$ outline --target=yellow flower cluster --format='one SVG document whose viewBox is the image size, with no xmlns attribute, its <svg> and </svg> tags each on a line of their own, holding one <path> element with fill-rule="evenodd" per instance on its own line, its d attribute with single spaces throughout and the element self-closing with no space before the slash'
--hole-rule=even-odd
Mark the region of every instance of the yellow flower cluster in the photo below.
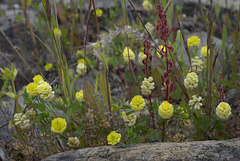
<svg viewBox="0 0 240 161">
<path fill-rule="evenodd" d="M 142 4 L 142 5 L 144 9 L 145 10 L 149 12 L 153 10 L 153 6 L 151 2 L 148 0 L 144 0 Z"/>
<path fill-rule="evenodd" d="M 155 82 L 154 84 L 153 79 L 152 77 L 147 78 L 149 79 L 145 78 L 144 79 L 142 82 L 141 89 L 142 94 L 146 96 L 149 96 L 152 92 L 152 91 L 155 87 L 154 86 Z"/>
<path fill-rule="evenodd" d="M 158 111 L 159 116 L 163 119 L 170 119 L 168 118 L 172 117 L 173 113 L 173 108 L 172 104 L 171 104 L 167 101 L 165 101 L 159 106 Z"/>
<path fill-rule="evenodd" d="M 154 26 L 149 22 L 148 21 L 145 25 L 145 27 L 151 35 L 152 33 L 153 35 L 154 30 Z"/>
<path fill-rule="evenodd" d="M 191 59 L 193 63 L 192 64 L 192 68 L 193 72 L 197 73 L 197 74 L 201 73 L 203 68 L 203 64 L 202 60 L 200 60 L 198 56 L 195 56 L 195 57 Z"/>
<path fill-rule="evenodd" d="M 207 56 L 210 52 L 210 50 L 207 51 L 207 46 L 206 44 L 203 48 L 202 46 L 201 53 L 202 58 L 203 57 L 207 57 Z"/>
<path fill-rule="evenodd" d="M 119 142 L 120 142 L 121 138 L 121 134 L 116 133 L 118 132 L 112 131 L 107 137 L 108 144 L 115 145 Z"/>
<path fill-rule="evenodd" d="M 63 133 L 65 130 L 67 126 L 67 123 L 65 119 L 58 117 L 59 118 L 54 118 L 52 121 L 51 127 L 51 131 L 55 133 Z"/>
<path fill-rule="evenodd" d="M 134 113 L 132 113 L 128 115 L 127 115 L 125 111 L 122 112 L 122 116 L 124 120 L 124 121 L 128 123 L 128 126 L 133 126 L 136 122 L 137 117 L 136 116 Z"/>
<path fill-rule="evenodd" d="M 188 38 L 187 42 L 188 48 L 198 46 L 200 45 L 200 38 L 199 40 L 198 36 L 190 36 L 192 37 Z"/>
<path fill-rule="evenodd" d="M 193 95 L 191 100 L 189 100 L 189 105 L 191 106 L 195 105 L 194 106 L 193 110 L 195 110 L 193 111 L 201 109 L 200 107 L 202 106 L 201 100 L 202 102 L 202 97 L 201 96 L 197 97 L 197 95 Z"/>
<path fill-rule="evenodd" d="M 78 59 L 78 64 L 76 70 L 77 72 L 80 76 L 85 74 L 87 71 L 87 67 L 85 63 L 84 59 L 80 59 L 79 61 Z"/>
<path fill-rule="evenodd" d="M 135 60 L 135 55 L 132 50 L 128 47 L 125 47 L 123 54 L 124 61 L 127 62 L 130 60 Z"/>
<path fill-rule="evenodd" d="M 54 28 L 53 32 L 54 30 L 54 35 L 56 36 L 60 36 L 58 37 L 62 36 L 62 33 L 60 29 L 56 28 Z"/>
<path fill-rule="evenodd" d="M 29 95 L 30 97 L 34 97 L 38 95 L 40 95 L 41 98 L 45 101 L 51 101 L 54 97 L 54 93 L 56 92 L 52 91 L 52 87 L 46 82 L 45 83 L 41 75 L 37 75 L 35 76 L 34 76 L 33 80 L 34 82 L 29 83 L 27 87 L 26 86 L 26 91 Z"/>
<path fill-rule="evenodd" d="M 53 65 L 50 63 L 46 63 L 45 68 L 46 71 L 49 71 L 52 67 Z"/>
<path fill-rule="evenodd" d="M 218 117 L 220 119 L 224 121 L 228 119 L 229 119 L 230 115 L 232 114 L 231 112 L 231 108 L 229 104 L 225 102 L 221 102 L 217 107 L 216 110 L 216 114 Z"/>
<path fill-rule="evenodd" d="M 75 148 L 79 146 L 80 144 L 80 142 L 78 138 L 76 137 L 69 137 L 68 139 L 68 143 L 67 143 L 69 147 L 71 147 Z"/>
<path fill-rule="evenodd" d="M 26 114 L 21 113 L 18 113 L 14 114 L 14 119 L 15 125 L 19 127 L 23 130 L 26 130 L 30 128 L 30 120 L 28 119 Z"/>
<path fill-rule="evenodd" d="M 162 45 L 161 46 L 160 44 L 159 49 L 164 52 L 166 51 L 166 48 Z M 161 55 L 158 51 L 156 52 L 158 57 L 162 59 L 162 56 Z"/>
<path fill-rule="evenodd" d="M 138 61 L 140 65 L 144 65 L 142 62 L 143 60 L 147 58 L 147 56 L 142 52 L 140 52 L 138 56 Z"/>
<path fill-rule="evenodd" d="M 137 95 L 133 97 L 130 103 L 130 105 L 134 111 L 138 111 L 142 110 L 145 106 L 146 105 L 145 101 L 141 95 Z"/>
<path fill-rule="evenodd" d="M 96 9 L 96 13 L 97 17 L 101 17 L 103 13 L 104 12 L 100 9 Z"/>
<path fill-rule="evenodd" d="M 83 90 L 78 91 L 80 92 L 76 92 L 76 99 L 77 101 L 82 102 L 84 101 L 83 96 Z"/>
<path fill-rule="evenodd" d="M 198 80 L 199 82 L 198 77 L 198 76 L 195 72 L 191 72 L 190 74 L 189 72 L 184 80 L 184 84 L 185 86 L 188 90 L 192 90 L 198 86 Z"/>
<path fill-rule="evenodd" d="M 177 134 L 173 136 L 172 141 L 175 142 L 184 142 L 185 138 L 184 140 L 184 135 L 179 133 L 177 133 Z"/>
</svg>

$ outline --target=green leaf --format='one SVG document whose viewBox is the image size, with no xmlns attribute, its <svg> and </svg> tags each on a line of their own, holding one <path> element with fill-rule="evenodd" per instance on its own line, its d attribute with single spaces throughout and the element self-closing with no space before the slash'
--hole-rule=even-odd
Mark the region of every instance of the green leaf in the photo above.
<svg viewBox="0 0 240 161">
<path fill-rule="evenodd" d="M 225 25 L 223 26 L 222 37 L 222 51 L 225 56 L 225 46 L 227 38 L 227 29 Z"/>
<path fill-rule="evenodd" d="M 34 103 L 32 107 L 35 109 L 39 109 L 41 112 L 45 112 L 46 110 L 46 106 L 42 103 L 39 104 L 35 103 L 35 105 Z"/>
<path fill-rule="evenodd" d="M 46 112 L 42 112 L 44 113 L 40 113 L 37 117 L 40 121 L 45 119 L 46 118 L 50 117 L 48 116 L 50 115 Z"/>
<path fill-rule="evenodd" d="M 216 17 L 218 17 L 220 12 L 220 5 L 218 4 L 216 4 L 215 9 Z"/>
<path fill-rule="evenodd" d="M 178 88 L 174 91 L 170 92 L 170 94 L 171 94 L 173 99 L 177 100 L 181 98 L 181 94 L 182 90 L 180 87 Z"/>
<path fill-rule="evenodd" d="M 9 97 L 14 100 L 15 100 L 15 94 L 13 92 L 9 92 L 5 93 L 6 92 L 0 92 L 0 94 L 3 94 Z"/>
<path fill-rule="evenodd" d="M 109 82 L 106 82 L 106 76 L 104 72 L 102 71 L 101 71 L 99 76 L 99 80 L 98 80 L 100 92 L 104 100 L 105 106 L 106 104 L 107 109 L 111 109 L 111 107 L 108 107 L 111 106 L 112 102 L 111 104 L 111 90 Z M 107 87 L 107 83 L 108 85 L 108 90 Z"/>
<path fill-rule="evenodd" d="M 150 141 L 159 141 L 161 138 L 161 132 L 155 131 L 156 130 L 151 130 L 150 135 L 150 139 L 149 137 Z"/>
<path fill-rule="evenodd" d="M 73 113 L 73 109 L 71 108 L 69 108 L 66 113 L 66 114 L 63 115 L 63 118 L 66 119 L 67 123 L 71 117 Z"/>
<path fill-rule="evenodd" d="M 96 109 L 98 109 L 97 105 L 96 101 L 97 103 L 98 98 L 97 94 L 93 91 L 95 91 L 93 85 L 87 82 L 84 83 L 84 88 L 83 92 L 84 98 L 86 101 L 87 102 L 91 105 L 90 106 Z"/>
<path fill-rule="evenodd" d="M 32 104 L 32 100 L 29 95 L 28 95 L 26 91 L 25 90 L 23 95 L 24 101 L 24 105 L 31 105 Z"/>
<path fill-rule="evenodd" d="M 125 110 L 126 114 L 127 115 L 129 115 L 135 112 L 131 109 L 127 109 Z"/>
<path fill-rule="evenodd" d="M 121 141 L 120 143 L 124 149 L 125 147 L 126 149 L 126 144 L 123 144 L 125 143 Z"/>
</svg>

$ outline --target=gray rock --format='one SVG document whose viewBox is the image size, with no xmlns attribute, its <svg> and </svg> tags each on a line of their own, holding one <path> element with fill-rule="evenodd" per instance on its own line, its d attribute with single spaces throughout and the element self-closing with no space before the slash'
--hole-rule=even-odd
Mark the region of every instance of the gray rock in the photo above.
<svg viewBox="0 0 240 161">
<path fill-rule="evenodd" d="M 203 141 L 193 142 L 175 143 L 169 142 L 171 143 L 164 143 L 160 142 L 156 143 L 147 143 L 143 144 L 131 145 L 126 148 L 122 148 L 119 146 L 108 146 L 92 148 L 80 149 L 76 151 L 70 151 L 57 154 L 44 159 L 44 161 L 66 161 L 70 160 L 75 161 L 86 160 L 90 161 L 93 160 L 104 161 L 109 160 L 113 161 L 118 160 L 138 160 L 138 161 L 142 160 L 146 161 L 170 160 L 230 160 L 235 161 L 239 160 L 240 156 L 240 138 L 235 138 L 237 139 L 233 139 L 222 141 Z"/>
</svg>

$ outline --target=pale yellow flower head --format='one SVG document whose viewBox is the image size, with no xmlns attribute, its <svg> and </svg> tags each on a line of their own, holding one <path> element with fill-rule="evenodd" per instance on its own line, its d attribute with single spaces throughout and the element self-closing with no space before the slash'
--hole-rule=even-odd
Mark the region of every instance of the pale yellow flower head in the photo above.
<svg viewBox="0 0 240 161">
<path fill-rule="evenodd" d="M 43 77 L 42 76 L 38 74 L 39 75 L 35 75 L 33 78 L 34 83 L 39 84 L 43 82 Z"/>
<path fill-rule="evenodd" d="M 149 22 L 148 21 L 145 25 L 145 28 L 150 32 L 148 33 L 153 34 L 154 30 L 154 28 L 153 24 L 152 24 Z"/>
<path fill-rule="evenodd" d="M 210 50 L 207 51 L 207 46 L 206 44 L 203 48 L 202 46 L 201 53 L 202 58 L 203 57 L 207 57 L 207 54 L 211 53 L 210 52 Z"/>
<path fill-rule="evenodd" d="M 128 47 L 125 47 L 123 54 L 124 61 L 127 62 L 130 60 L 135 60 L 135 55 L 132 50 Z"/>
<path fill-rule="evenodd" d="M 49 101 L 53 100 L 54 96 L 54 93 L 56 92 L 52 91 L 52 87 L 48 84 L 50 83 L 44 82 L 43 82 L 37 86 L 38 93 L 39 93 L 41 98 L 45 101 Z"/>
<path fill-rule="evenodd" d="M 45 68 L 46 71 L 49 71 L 52 67 L 53 66 L 52 63 L 46 63 Z"/>
<path fill-rule="evenodd" d="M 145 78 L 144 79 L 142 82 L 141 87 L 141 91 L 143 95 L 148 96 L 152 93 L 152 91 L 155 87 L 154 88 L 155 83 L 153 82 L 153 78 L 151 77 L 147 78 L 149 79 Z"/>
<path fill-rule="evenodd" d="M 138 111 L 142 110 L 145 106 L 146 105 L 145 101 L 141 95 L 137 95 L 133 97 L 131 101 L 130 105 L 134 111 Z"/>
<path fill-rule="evenodd" d="M 142 5 L 144 9 L 145 10 L 149 12 L 153 10 L 153 4 L 148 0 L 144 0 L 142 4 Z"/>
<path fill-rule="evenodd" d="M 217 115 L 219 119 L 224 120 L 222 121 L 229 119 L 230 115 L 232 114 L 231 112 L 231 108 L 229 104 L 225 102 L 222 102 L 217 106 L 216 111 L 216 115 Z"/>
<path fill-rule="evenodd" d="M 69 137 L 68 139 L 68 143 L 67 143 L 69 147 L 71 147 L 75 148 L 79 146 L 80 144 L 80 142 L 78 138 L 76 137 Z"/>
<path fill-rule="evenodd" d="M 195 72 L 191 72 L 190 74 L 189 72 L 184 80 L 184 83 L 185 87 L 189 90 L 194 90 L 192 89 L 197 88 L 199 79 L 198 80 L 198 76 Z"/>
<path fill-rule="evenodd" d="M 188 48 L 198 46 L 200 46 L 200 40 L 198 36 L 192 36 L 188 38 L 187 42 Z"/>
<path fill-rule="evenodd" d="M 97 17 L 101 17 L 103 13 L 104 12 L 100 9 L 96 9 L 96 13 Z"/>
<path fill-rule="evenodd" d="M 87 66 L 83 63 L 78 63 L 77 68 L 76 70 L 79 75 L 84 75 L 87 71 Z"/>
<path fill-rule="evenodd" d="M 54 30 L 54 35 L 56 36 L 60 36 L 58 37 L 62 36 L 62 33 L 60 29 L 56 28 L 54 28 L 53 32 Z"/>
<path fill-rule="evenodd" d="M 202 71 L 203 67 L 203 63 L 201 59 L 200 60 L 198 56 L 195 56 L 195 57 L 191 59 L 192 63 L 192 71 L 198 74 L 200 74 Z"/>
<path fill-rule="evenodd" d="M 112 145 L 116 145 L 119 141 L 120 143 L 121 138 L 121 134 L 116 133 L 118 132 L 112 131 L 107 137 L 108 144 Z"/>
<path fill-rule="evenodd" d="M 37 84 L 32 82 L 28 84 L 26 88 L 26 91 L 30 97 L 33 97 L 38 95 Z"/>
<path fill-rule="evenodd" d="M 78 91 L 80 92 L 76 92 L 76 100 L 78 100 L 80 102 L 84 101 L 83 100 L 83 90 Z"/>
<path fill-rule="evenodd" d="M 159 49 L 164 52 L 166 51 L 166 48 L 162 45 L 161 46 L 160 44 Z M 156 52 L 158 57 L 162 59 L 162 56 L 161 55 L 158 51 Z"/>
<path fill-rule="evenodd" d="M 191 100 L 189 100 L 189 105 L 192 106 L 194 105 L 193 110 L 195 111 L 196 110 L 200 110 L 202 105 L 201 100 L 202 102 L 202 97 L 201 96 L 197 97 L 197 95 L 193 95 Z"/>
<path fill-rule="evenodd" d="M 158 111 L 159 116 L 163 119 L 170 119 L 168 118 L 172 117 L 173 113 L 173 108 L 172 104 L 168 103 L 168 101 L 165 101 L 159 106 Z"/>
<path fill-rule="evenodd" d="M 122 116 L 124 120 L 124 121 L 128 123 L 128 126 L 133 126 L 136 122 L 137 117 L 136 116 L 134 113 L 132 113 L 128 115 L 127 115 L 125 111 L 122 112 Z"/>
<path fill-rule="evenodd" d="M 67 126 L 67 123 L 65 119 L 59 117 L 52 120 L 51 128 L 51 131 L 55 133 L 63 133 L 65 130 Z"/>
<path fill-rule="evenodd" d="M 147 56 L 142 52 L 141 51 L 138 55 L 138 61 L 140 65 L 144 65 L 142 62 L 143 60 L 147 58 Z"/>
</svg>

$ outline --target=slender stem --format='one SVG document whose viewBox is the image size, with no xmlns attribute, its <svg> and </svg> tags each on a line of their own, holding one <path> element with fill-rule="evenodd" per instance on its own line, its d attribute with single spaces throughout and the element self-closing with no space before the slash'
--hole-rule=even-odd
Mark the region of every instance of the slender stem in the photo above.
<svg viewBox="0 0 240 161">
<path fill-rule="evenodd" d="M 162 136 L 162 140 L 160 141 L 164 142 L 165 136 L 165 120 L 163 120 L 163 125 Z"/>
<path fill-rule="evenodd" d="M 153 124 L 153 129 L 156 129 L 155 125 L 154 114 L 152 103 L 151 99 L 151 95 L 149 95 L 148 98 L 150 102 L 151 111 L 151 115 Z"/>
</svg>

